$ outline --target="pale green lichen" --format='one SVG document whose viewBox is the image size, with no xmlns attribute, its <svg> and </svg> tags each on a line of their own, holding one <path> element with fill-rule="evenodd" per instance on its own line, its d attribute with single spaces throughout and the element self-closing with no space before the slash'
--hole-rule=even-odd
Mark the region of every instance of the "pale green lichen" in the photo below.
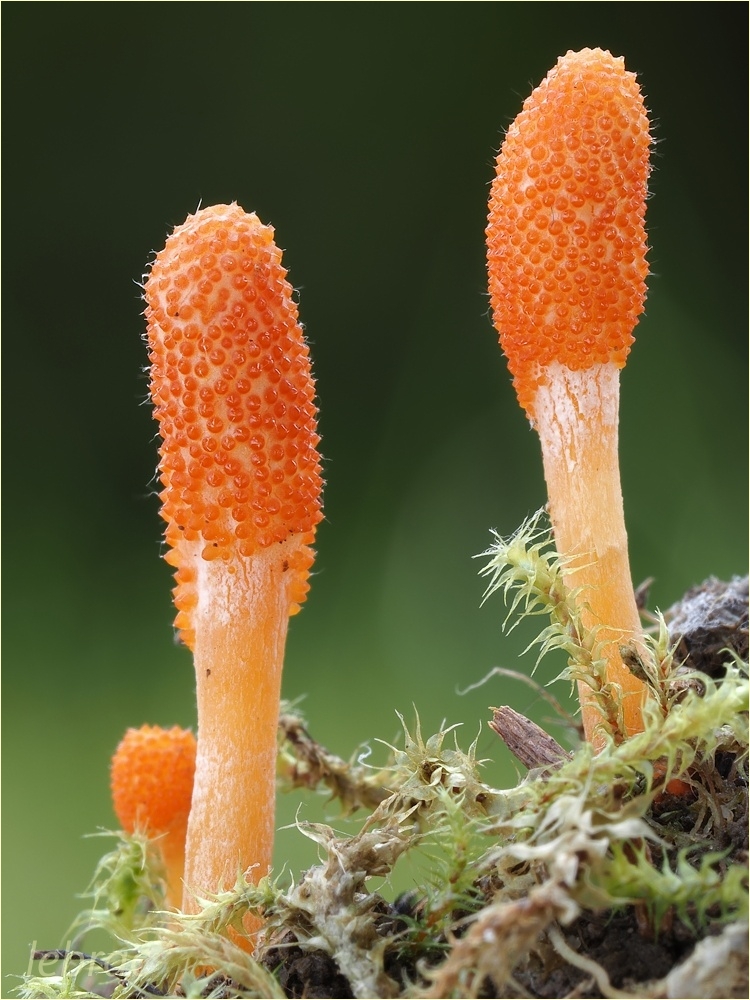
<svg viewBox="0 0 750 1000">
<path fill-rule="evenodd" d="M 606 971 L 577 948 L 566 930 L 595 915 L 632 910 L 644 932 L 663 933 L 671 921 L 679 921 L 714 963 L 738 942 L 748 913 L 746 856 L 737 845 L 747 823 L 748 680 L 745 667 L 728 653 L 726 675 L 718 681 L 678 664 L 662 618 L 634 665 L 648 686 L 643 733 L 618 742 L 616 691 L 605 682 L 595 636 L 584 630 L 540 514 L 507 541 L 495 540 L 488 565 L 489 591 L 502 590 L 515 617 L 544 614 L 549 621 L 536 640 L 540 657 L 561 649 L 569 659 L 562 676 L 573 681 L 592 671 L 603 713 L 611 722 L 610 737 L 598 755 L 586 744 L 553 764 L 533 770 L 515 788 L 495 789 L 483 780 L 476 739 L 464 752 L 451 725 L 424 740 L 418 718 L 412 732 L 403 720 L 403 745 L 389 747 L 390 758 L 380 767 L 340 759 L 315 742 L 297 714 L 287 709 L 280 730 L 279 771 L 283 785 L 322 790 L 338 800 L 344 813 L 368 810 L 358 833 L 344 837 L 325 824 L 297 823 L 301 833 L 317 842 L 323 861 L 294 880 L 287 875 L 252 886 L 240 874 L 233 888 L 200 899 L 198 914 L 163 913 L 164 887 L 154 846 L 144 839 L 123 837 L 99 865 L 90 893 L 94 903 L 76 920 L 74 946 L 52 971 L 25 978 L 20 996 L 90 997 L 104 975 L 114 996 L 285 997 L 276 969 L 297 953 L 324 954 L 347 980 L 353 997 L 475 997 L 490 984 L 495 996 L 524 995 L 532 972 L 563 965 L 591 978 L 602 996 L 666 997 L 681 978 L 678 964 L 665 979 L 614 987 Z M 421 873 L 418 888 L 393 907 L 370 885 L 373 878 L 383 885 L 407 855 Z M 265 921 L 253 957 L 236 944 L 246 913 L 260 915 Z M 111 954 L 88 957 L 80 952 L 91 929 L 105 930 L 114 942 Z M 666 788 L 679 777 L 686 794 L 671 797 Z"/>
</svg>

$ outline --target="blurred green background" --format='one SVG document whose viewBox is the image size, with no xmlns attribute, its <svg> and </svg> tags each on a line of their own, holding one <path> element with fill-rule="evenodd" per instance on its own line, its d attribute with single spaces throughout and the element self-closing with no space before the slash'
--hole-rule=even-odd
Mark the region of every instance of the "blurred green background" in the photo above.
<svg viewBox="0 0 750 1000">
<path fill-rule="evenodd" d="M 83 835 L 115 824 L 108 796 L 108 758 L 127 725 L 194 723 L 190 655 L 173 644 L 169 568 L 159 559 L 161 531 L 153 480 L 157 451 L 147 394 L 139 281 L 152 252 L 197 205 L 235 200 L 275 226 L 313 350 L 327 486 L 312 595 L 290 629 L 285 696 L 307 695 L 303 707 L 315 735 L 344 757 L 372 737 L 397 737 L 396 708 L 412 720 L 416 704 L 428 736 L 443 720 L 464 723 L 460 741 L 467 746 L 494 704 L 508 703 L 544 722 L 551 710 L 529 687 L 496 679 L 467 697 L 456 692 L 498 665 L 531 669 L 532 659 L 516 660 L 529 634 L 501 637 L 501 600 L 479 607 L 483 586 L 471 557 L 486 548 L 493 526 L 506 535 L 546 500 L 538 444 L 517 405 L 487 312 L 483 233 L 494 152 L 525 97 L 566 49 L 608 47 L 640 75 L 657 138 L 648 217 L 652 270 L 647 312 L 622 381 L 622 474 L 635 580 L 653 575 L 652 603 L 665 608 L 704 576 L 745 572 L 747 547 L 747 310 L 746 5 L 446 3 L 16 4 L 5 6 L 4 395 L 5 519 L 3 741 L 3 972 L 24 971 L 31 943 L 59 945 L 104 844 Z M 478 745 L 491 781 L 514 782 L 514 767 L 485 726 Z M 293 830 L 279 836 L 279 863 L 297 869 L 314 861 L 314 848 Z M 319 800 L 295 796 L 280 804 L 279 823 L 327 815 Z"/>
</svg>

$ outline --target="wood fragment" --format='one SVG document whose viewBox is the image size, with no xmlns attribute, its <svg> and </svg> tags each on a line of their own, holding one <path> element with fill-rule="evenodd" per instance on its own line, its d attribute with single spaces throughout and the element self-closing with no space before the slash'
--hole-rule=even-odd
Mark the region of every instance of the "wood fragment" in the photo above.
<svg viewBox="0 0 750 1000">
<path fill-rule="evenodd" d="M 555 766 L 570 758 L 570 754 L 563 749 L 549 734 L 534 722 L 508 706 L 493 708 L 493 717 L 489 725 L 502 739 L 516 758 L 529 769 L 547 766 Z"/>
</svg>

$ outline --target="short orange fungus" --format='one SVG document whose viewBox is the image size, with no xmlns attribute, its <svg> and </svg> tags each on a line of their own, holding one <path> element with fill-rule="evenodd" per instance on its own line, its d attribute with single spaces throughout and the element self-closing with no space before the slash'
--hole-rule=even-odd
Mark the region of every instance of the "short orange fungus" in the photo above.
<svg viewBox="0 0 750 1000">
<path fill-rule="evenodd" d="M 650 126 L 635 74 L 625 71 L 623 59 L 598 49 L 567 53 L 528 98 L 504 139 L 491 192 L 487 227 L 489 288 L 495 323 L 520 402 L 533 421 L 535 392 L 544 379 L 543 369 L 554 360 L 575 371 L 610 362 L 622 368 L 633 340 L 632 331 L 644 306 L 647 271 L 644 219 L 649 167 Z"/>
</svg>

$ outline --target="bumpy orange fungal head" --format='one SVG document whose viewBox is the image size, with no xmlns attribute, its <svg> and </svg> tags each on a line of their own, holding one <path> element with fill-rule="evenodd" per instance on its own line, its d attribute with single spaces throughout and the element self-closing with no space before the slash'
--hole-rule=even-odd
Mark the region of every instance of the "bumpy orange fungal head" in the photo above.
<svg viewBox="0 0 750 1000">
<path fill-rule="evenodd" d="M 567 53 L 528 98 L 506 137 L 498 157 L 491 191 L 487 231 L 489 286 L 493 317 L 520 402 L 532 419 L 537 388 L 545 379 L 544 370 L 552 361 L 578 371 L 606 362 L 622 368 L 634 338 L 632 333 L 645 303 L 647 267 L 644 223 L 650 148 L 649 122 L 635 74 L 625 71 L 623 60 L 597 48 Z"/>
<path fill-rule="evenodd" d="M 294 536 L 309 543 L 321 516 L 321 480 L 314 387 L 308 348 L 303 336 L 296 306 L 271 229 L 235 204 L 204 208 L 175 229 L 152 265 L 145 287 L 151 369 L 151 392 L 162 439 L 159 467 L 167 542 L 176 549 L 169 560 L 178 567 L 177 582 L 188 586 L 193 570 L 182 557 L 186 543 L 198 545 L 202 559 L 209 560 L 248 555 Z"/>
<path fill-rule="evenodd" d="M 111 789 L 115 813 L 124 831 L 131 834 L 137 829 L 154 836 L 171 832 L 181 834 L 183 844 L 191 802 L 196 758 L 196 741 L 192 732 L 175 726 L 169 730 L 147 725 L 137 729 L 129 729 L 118 746 L 111 763 Z"/>
</svg>

